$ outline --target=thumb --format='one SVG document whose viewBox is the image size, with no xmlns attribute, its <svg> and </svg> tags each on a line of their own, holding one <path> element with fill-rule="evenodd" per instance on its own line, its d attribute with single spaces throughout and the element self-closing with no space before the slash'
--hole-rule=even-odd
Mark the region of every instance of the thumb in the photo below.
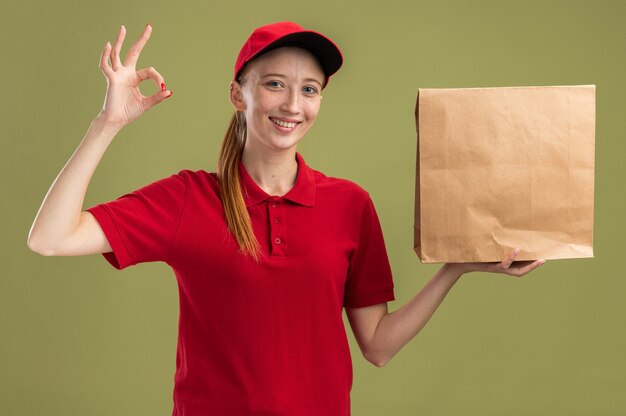
<svg viewBox="0 0 626 416">
<path fill-rule="evenodd" d="M 152 95 L 153 96 L 146 97 L 145 102 L 145 104 L 146 110 L 160 103 L 166 99 L 172 96 L 172 91 L 165 90 L 167 91 L 160 91 Z"/>
<path fill-rule="evenodd" d="M 521 249 L 517 248 L 514 251 L 501 262 L 501 266 L 505 269 L 508 269 L 515 260 L 515 259 L 519 254 Z"/>
</svg>

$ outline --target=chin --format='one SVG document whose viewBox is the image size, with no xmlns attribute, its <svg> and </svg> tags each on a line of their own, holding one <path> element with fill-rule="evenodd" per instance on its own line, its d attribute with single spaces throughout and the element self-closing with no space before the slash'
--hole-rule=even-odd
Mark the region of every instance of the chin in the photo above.
<svg viewBox="0 0 626 416">
<path fill-rule="evenodd" d="M 297 144 L 301 141 L 299 140 L 295 141 L 283 142 L 275 142 L 270 144 L 271 148 L 277 151 L 283 151 L 291 149 L 297 146 Z"/>
<path fill-rule="evenodd" d="M 304 139 L 304 136 L 295 137 L 291 136 L 279 136 L 273 135 L 266 143 L 271 147 L 277 150 L 284 150 L 292 148 L 297 145 L 300 141 Z"/>
</svg>

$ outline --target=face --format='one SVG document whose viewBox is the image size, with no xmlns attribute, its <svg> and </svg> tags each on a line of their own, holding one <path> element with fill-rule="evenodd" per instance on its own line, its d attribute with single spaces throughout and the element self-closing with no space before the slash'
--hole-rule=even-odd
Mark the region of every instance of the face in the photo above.
<svg viewBox="0 0 626 416">
<path fill-rule="evenodd" d="M 320 108 L 321 100 L 320 94 L 324 80 L 324 73 L 315 57 L 306 50 L 294 47 L 282 47 L 264 54 L 248 63 L 243 73 L 244 78 L 241 83 L 232 82 L 230 98 L 236 110 L 245 112 L 247 127 L 246 149 L 256 151 L 278 151 L 292 148 L 304 137 L 315 121 Z"/>
</svg>

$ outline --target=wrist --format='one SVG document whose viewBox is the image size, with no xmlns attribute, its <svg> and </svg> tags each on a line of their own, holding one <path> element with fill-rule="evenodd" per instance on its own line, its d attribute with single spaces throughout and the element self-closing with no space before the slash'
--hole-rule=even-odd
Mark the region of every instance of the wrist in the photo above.
<svg viewBox="0 0 626 416">
<path fill-rule="evenodd" d="M 101 131 L 105 131 L 113 133 L 119 132 L 124 126 L 116 123 L 112 123 L 104 118 L 102 114 L 98 114 L 92 122 L 92 126 Z"/>
<path fill-rule="evenodd" d="M 442 272 L 449 275 L 454 278 L 457 279 L 461 277 L 464 274 L 469 272 L 465 266 L 467 266 L 463 263 L 446 263 L 442 268 Z"/>
<path fill-rule="evenodd" d="M 89 140 L 95 140 L 100 141 L 104 140 L 110 143 L 119 132 L 123 126 L 112 124 L 103 119 L 99 115 L 97 117 L 93 119 L 88 129 L 86 136 Z"/>
</svg>

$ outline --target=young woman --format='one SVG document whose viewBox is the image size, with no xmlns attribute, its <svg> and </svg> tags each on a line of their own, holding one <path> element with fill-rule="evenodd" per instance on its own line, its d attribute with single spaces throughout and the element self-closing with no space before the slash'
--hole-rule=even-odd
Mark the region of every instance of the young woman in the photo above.
<svg viewBox="0 0 626 416">
<path fill-rule="evenodd" d="M 317 118 L 322 100 L 321 93 L 344 60 L 338 47 L 329 38 L 288 21 L 258 27 L 241 48 L 230 85 L 230 99 L 235 111 L 222 145 L 216 172 L 183 170 L 116 199 L 81 211 L 88 184 L 101 158 L 117 132 L 153 106 L 171 96 L 162 76 L 152 67 L 135 71 L 136 62 L 152 31 L 149 24 L 121 63 L 120 51 L 125 34 L 123 25 L 112 48 L 107 42 L 99 63 L 109 85 L 103 108 L 44 199 L 29 235 L 29 247 L 40 254 L 64 256 L 100 253 L 118 270 L 141 262 L 164 261 L 172 267 L 177 279 L 180 298 L 180 316 L 174 392 L 174 415 L 349 415 L 352 365 L 342 314 L 344 308 L 363 356 L 376 366 L 383 366 L 423 328 L 460 275 L 476 270 L 522 276 L 544 262 L 514 262 L 518 249 L 500 263 L 446 264 L 414 298 L 390 314 L 386 302 L 394 300 L 393 282 L 382 233 L 374 206 L 368 192 L 349 180 L 330 177 L 308 166 L 296 148 Z M 148 98 L 137 90 L 141 80 L 153 79 L 162 90 Z"/>
</svg>

